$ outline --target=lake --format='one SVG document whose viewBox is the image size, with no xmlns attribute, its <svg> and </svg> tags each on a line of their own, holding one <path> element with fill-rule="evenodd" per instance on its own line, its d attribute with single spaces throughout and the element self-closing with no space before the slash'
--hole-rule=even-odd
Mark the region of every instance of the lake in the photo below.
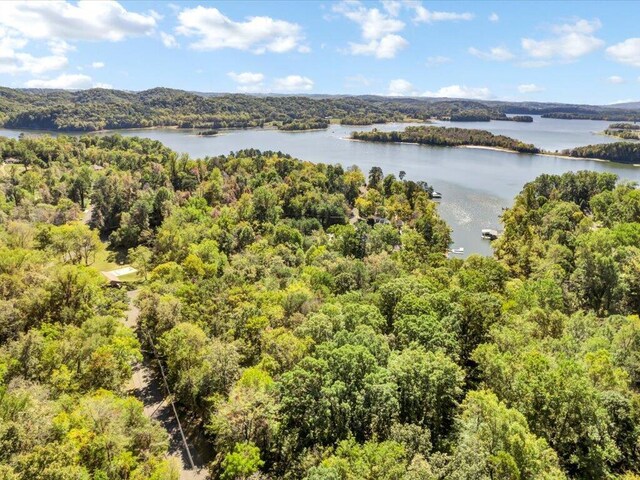
<svg viewBox="0 0 640 480">
<path fill-rule="evenodd" d="M 158 140 L 178 152 L 187 153 L 194 158 L 219 155 L 246 148 L 281 151 L 311 162 L 340 163 L 345 166 L 358 165 L 366 175 L 372 166 L 380 166 L 385 174 L 405 171 L 408 179 L 426 181 L 443 195 L 439 208 L 440 213 L 453 230 L 454 248 L 464 247 L 466 256 L 472 253 L 492 254 L 490 242 L 480 239 L 480 233 L 483 228 L 501 229 L 499 218 L 502 208 L 510 206 L 514 197 L 525 183 L 543 173 L 556 174 L 584 169 L 617 173 L 621 179 L 640 181 L 640 168 L 621 164 L 477 149 L 355 142 L 346 139 L 352 130 L 401 130 L 408 124 L 385 124 L 372 127 L 346 127 L 332 124 L 327 130 L 307 132 L 284 132 L 268 129 L 253 129 L 226 131 L 214 137 L 197 136 L 194 131 L 171 129 L 138 129 L 117 131 L 122 135 L 145 137 Z M 535 115 L 533 123 L 506 122 L 502 121 L 457 123 L 435 122 L 436 125 L 478 128 L 513 137 L 546 150 L 559 150 L 583 145 L 616 141 L 616 139 L 599 134 L 610 124 L 602 121 L 545 119 Z M 0 129 L 1 136 L 17 137 L 21 131 Z"/>
</svg>

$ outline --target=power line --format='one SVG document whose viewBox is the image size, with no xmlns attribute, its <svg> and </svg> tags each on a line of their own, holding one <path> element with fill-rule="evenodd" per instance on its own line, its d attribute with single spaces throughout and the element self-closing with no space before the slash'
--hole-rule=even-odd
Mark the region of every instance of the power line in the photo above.
<svg viewBox="0 0 640 480">
<path fill-rule="evenodd" d="M 148 332 L 141 328 L 146 336 L 152 348 L 154 356 L 158 364 L 166 391 L 167 391 L 169 401 L 171 405 L 181 435 L 182 441 L 190 463 L 192 469 L 195 469 L 195 465 L 183 430 L 179 418 L 177 410 L 173 401 L 173 395 L 166 378 L 165 372 L 152 340 Z"/>
</svg>

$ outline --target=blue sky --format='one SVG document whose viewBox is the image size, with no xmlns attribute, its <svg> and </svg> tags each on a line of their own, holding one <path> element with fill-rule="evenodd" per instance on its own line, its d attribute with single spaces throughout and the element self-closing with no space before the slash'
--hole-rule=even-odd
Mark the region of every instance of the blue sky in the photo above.
<svg viewBox="0 0 640 480">
<path fill-rule="evenodd" d="M 342 1 L 256 2 L 3 2 L 0 6 L 0 85 L 14 87 L 88 88 L 96 86 L 138 90 L 161 86 L 197 91 L 265 93 L 328 93 L 443 96 L 469 98 L 568 102 L 602 104 L 640 99 L 640 5 L 633 2 L 441 2 L 392 0 L 377 2 Z"/>
</svg>

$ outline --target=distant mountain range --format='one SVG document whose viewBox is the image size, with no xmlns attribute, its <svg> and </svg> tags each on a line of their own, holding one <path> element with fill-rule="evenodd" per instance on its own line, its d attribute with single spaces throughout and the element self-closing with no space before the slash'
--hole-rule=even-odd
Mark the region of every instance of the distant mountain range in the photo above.
<svg viewBox="0 0 640 480">
<path fill-rule="evenodd" d="M 331 119 L 347 125 L 366 125 L 396 121 L 440 119 L 458 122 L 501 120 L 506 121 L 525 120 L 523 116 L 540 115 L 548 118 L 601 120 L 615 122 L 627 121 L 640 122 L 640 102 L 605 106 L 568 104 L 545 102 L 523 102 L 491 101 L 448 98 L 410 97 L 388 97 L 372 95 L 253 95 L 187 91 L 165 88 L 156 88 L 138 92 L 103 89 L 78 90 L 14 89 L 0 87 L 0 126 L 18 129 L 36 129 L 66 131 L 89 131 L 138 127 L 169 126 L 212 129 L 272 126 L 283 127 L 293 123 L 299 128 L 305 129 Z"/>
<path fill-rule="evenodd" d="M 614 108 L 631 110 L 640 109 L 640 101 L 634 101 L 632 102 L 625 102 L 613 104 L 609 105 L 609 107 Z"/>
</svg>

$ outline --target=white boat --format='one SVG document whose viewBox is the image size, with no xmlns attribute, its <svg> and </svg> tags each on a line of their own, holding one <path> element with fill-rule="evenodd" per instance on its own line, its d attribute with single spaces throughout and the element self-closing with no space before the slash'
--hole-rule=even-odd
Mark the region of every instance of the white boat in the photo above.
<svg viewBox="0 0 640 480">
<path fill-rule="evenodd" d="M 431 195 L 431 198 L 434 199 L 440 199 L 442 198 L 442 194 L 440 192 L 434 191 L 433 191 Z"/>
<path fill-rule="evenodd" d="M 481 234 L 482 239 L 494 240 L 498 238 L 498 233 L 496 230 L 492 229 L 482 229 Z"/>
<path fill-rule="evenodd" d="M 451 253 L 454 254 L 464 254 L 464 248 L 462 247 L 458 248 L 455 248 L 450 250 Z"/>
</svg>

